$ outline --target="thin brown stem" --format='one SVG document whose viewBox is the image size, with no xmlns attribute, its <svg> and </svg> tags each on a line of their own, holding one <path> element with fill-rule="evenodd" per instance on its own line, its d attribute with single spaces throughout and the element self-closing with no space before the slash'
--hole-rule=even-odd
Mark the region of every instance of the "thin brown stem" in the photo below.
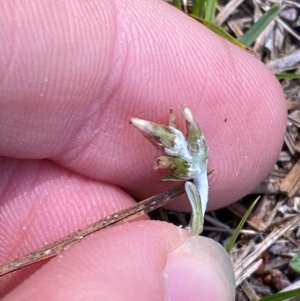
<svg viewBox="0 0 300 301">
<path fill-rule="evenodd" d="M 53 257 L 57 255 L 71 246 L 79 242 L 84 238 L 93 233 L 108 227 L 130 221 L 140 216 L 148 213 L 168 203 L 178 196 L 182 195 L 185 192 L 184 187 L 184 183 L 182 183 L 161 193 L 144 200 L 131 207 L 117 212 L 107 216 L 100 220 L 74 232 L 65 237 L 54 242 L 40 249 L 18 258 L 4 265 L 0 266 L 0 276 L 4 275 L 45 259 Z"/>
</svg>

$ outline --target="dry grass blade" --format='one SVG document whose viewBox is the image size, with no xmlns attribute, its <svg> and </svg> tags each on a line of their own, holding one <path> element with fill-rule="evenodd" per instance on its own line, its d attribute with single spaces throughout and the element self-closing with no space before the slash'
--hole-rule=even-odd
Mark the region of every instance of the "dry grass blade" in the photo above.
<svg viewBox="0 0 300 301">
<path fill-rule="evenodd" d="M 226 20 L 234 11 L 244 0 L 231 0 L 221 9 L 215 20 L 215 23 L 219 25 L 222 25 Z"/>
<path fill-rule="evenodd" d="M 255 291 L 249 283 L 248 281 L 244 281 L 241 285 L 241 289 L 242 288 L 244 292 L 247 296 L 249 300 L 257 300 L 259 299 L 258 296 Z"/>
<path fill-rule="evenodd" d="M 237 276 L 236 274 L 236 286 L 239 286 L 243 281 L 251 276 L 259 267 L 262 263 L 263 261 L 264 260 L 260 259 L 259 260 L 252 262 L 252 259 L 251 262 L 247 267 L 247 269 L 243 269 Z"/>
<path fill-rule="evenodd" d="M 298 223 L 299 223 L 300 219 L 300 215 L 298 215 L 292 220 L 287 222 L 279 229 L 277 229 L 273 231 L 259 244 L 255 247 L 254 251 L 241 262 L 237 264 L 234 268 L 236 279 L 236 285 L 240 284 L 244 278 L 242 278 L 242 275 L 244 275 L 245 271 L 254 261 L 280 237 L 285 233 L 288 231 Z"/>
<path fill-rule="evenodd" d="M 42 248 L 10 262 L 1 266 L 0 267 L 0 276 L 4 275 L 39 261 L 56 256 L 61 252 L 67 249 L 71 246 L 79 242 L 84 238 L 102 229 L 132 220 L 138 217 L 156 209 L 164 205 L 185 192 L 184 183 L 182 183 L 172 188 L 171 188 L 164 192 L 149 198 L 133 206 L 110 215 L 75 232 Z"/>
<path fill-rule="evenodd" d="M 274 70 L 274 72 L 281 72 L 287 70 L 289 70 L 289 68 L 293 67 L 298 63 L 300 62 L 300 50 L 296 51 L 294 51 L 290 54 L 285 56 L 269 62 L 267 65 L 269 69 Z"/>
<path fill-rule="evenodd" d="M 292 169 L 280 184 L 280 190 L 283 192 L 287 193 L 288 197 L 292 197 L 299 191 L 300 187 L 300 162 L 299 159 Z"/>
</svg>

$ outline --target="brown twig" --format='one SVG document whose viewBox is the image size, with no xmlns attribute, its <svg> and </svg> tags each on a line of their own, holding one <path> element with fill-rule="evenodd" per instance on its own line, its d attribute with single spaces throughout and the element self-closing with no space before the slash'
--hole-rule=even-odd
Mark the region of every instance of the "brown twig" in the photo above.
<svg viewBox="0 0 300 301">
<path fill-rule="evenodd" d="M 109 215 L 102 219 L 72 233 L 67 236 L 52 243 L 40 249 L 18 258 L 4 265 L 0 266 L 0 276 L 4 275 L 45 259 L 53 257 L 57 255 L 71 246 L 79 242 L 84 238 L 92 234 L 93 233 L 108 227 L 129 221 L 154 210 L 168 203 L 185 192 L 184 183 L 182 183 L 165 191 L 142 201 L 133 206 Z"/>
</svg>

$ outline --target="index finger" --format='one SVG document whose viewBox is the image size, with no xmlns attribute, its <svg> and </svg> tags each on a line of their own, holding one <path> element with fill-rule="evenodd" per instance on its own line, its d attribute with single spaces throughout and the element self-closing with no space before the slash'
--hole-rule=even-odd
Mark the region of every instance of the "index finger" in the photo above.
<svg viewBox="0 0 300 301">
<path fill-rule="evenodd" d="M 166 184 L 161 184 L 157 172 L 150 169 L 156 153 L 127 122 L 133 116 L 165 123 L 169 108 L 180 107 L 184 102 L 192 108 L 206 136 L 210 149 L 210 167 L 216 171 L 211 181 L 210 208 L 220 207 L 239 198 L 258 184 L 272 167 L 281 147 L 286 117 L 283 93 L 277 81 L 259 61 L 209 31 L 177 10 L 162 2 L 122 1 L 115 1 L 116 7 L 112 3 L 92 2 L 72 2 L 60 0 L 55 2 L 41 1 L 31 1 L 24 3 L 15 10 L 15 1 L 2 1 L 1 19 L 5 49 L 1 54 L 2 65 L 1 99 L 2 125 L 0 132 L 1 144 L 0 153 L 4 156 L 23 158 L 49 158 L 63 166 L 84 175 L 117 185 L 138 198 L 144 198 L 167 188 Z M 14 19 L 8 16 L 13 9 Z"/>
</svg>

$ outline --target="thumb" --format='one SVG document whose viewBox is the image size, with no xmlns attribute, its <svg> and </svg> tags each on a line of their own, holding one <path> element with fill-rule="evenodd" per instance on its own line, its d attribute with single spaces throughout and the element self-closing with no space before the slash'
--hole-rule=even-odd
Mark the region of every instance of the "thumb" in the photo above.
<svg viewBox="0 0 300 301">
<path fill-rule="evenodd" d="M 152 300 L 205 300 L 228 301 L 234 299 L 234 276 L 229 257 L 223 248 L 213 240 L 201 237 L 191 236 L 184 230 L 166 223 L 150 221 L 139 221 L 115 227 L 99 233 L 83 241 L 46 264 L 31 277 L 8 295 L 3 300 L 7 301 L 16 300 L 46 300 L 51 294 L 51 300 L 82 300 L 83 296 L 87 300 L 123 300 Z"/>
</svg>

